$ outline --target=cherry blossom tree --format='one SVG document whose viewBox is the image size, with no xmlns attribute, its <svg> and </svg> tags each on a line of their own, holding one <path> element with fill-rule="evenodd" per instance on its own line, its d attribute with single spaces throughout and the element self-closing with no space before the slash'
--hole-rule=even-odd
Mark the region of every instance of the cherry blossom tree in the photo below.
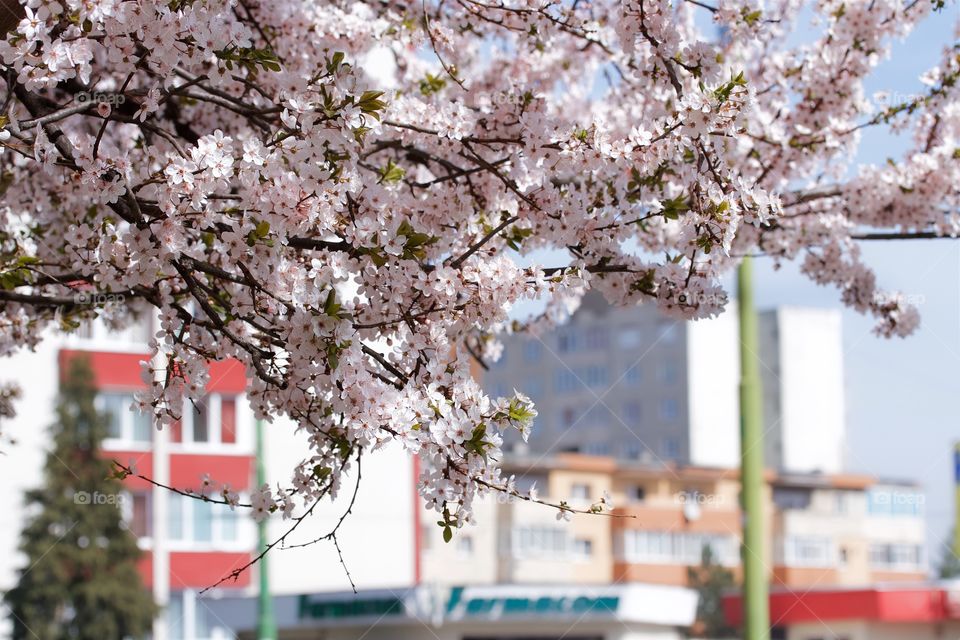
<svg viewBox="0 0 960 640">
<path fill-rule="evenodd" d="M 343 476 L 366 453 L 394 440 L 422 460 L 419 489 L 448 533 L 471 520 L 472 500 L 493 490 L 527 500 L 498 469 L 504 431 L 527 432 L 537 411 L 520 390 L 510 398 L 488 398 L 471 374 L 471 363 L 497 359 L 503 331 L 537 331 L 564 318 L 590 288 L 617 305 L 653 304 L 679 318 L 706 318 L 722 312 L 727 300 L 720 281 L 748 253 L 797 262 L 813 281 L 836 288 L 844 304 L 875 317 L 881 336 L 906 336 L 918 323 L 917 311 L 881 289 L 860 257 L 858 237 L 953 237 L 960 229 L 960 42 L 944 43 L 942 61 L 920 78 L 918 94 L 901 99 L 866 95 L 863 85 L 897 40 L 945 5 L 942 0 L 823 0 L 810 7 L 796 0 L 467 0 L 391 1 L 241 0 L 20 0 L 3 43 L 0 239 L 0 356 L 96 316 L 119 328 L 148 312 L 161 318 L 138 403 L 165 427 L 204 392 L 208 361 L 235 358 L 247 367 L 249 396 L 258 417 L 290 416 L 310 441 L 287 486 L 256 492 L 250 503 L 257 513 L 291 517 L 340 492 Z M 913 140 L 909 152 L 884 164 L 857 167 L 853 158 L 866 128 L 891 128 Z M 511 305 L 530 299 L 548 301 L 543 315 L 524 324 L 510 321 Z M 788 35 L 814 15 L 812 41 L 788 48 Z M 568 257 L 556 264 L 534 264 L 530 253 L 549 248 Z"/>
</svg>

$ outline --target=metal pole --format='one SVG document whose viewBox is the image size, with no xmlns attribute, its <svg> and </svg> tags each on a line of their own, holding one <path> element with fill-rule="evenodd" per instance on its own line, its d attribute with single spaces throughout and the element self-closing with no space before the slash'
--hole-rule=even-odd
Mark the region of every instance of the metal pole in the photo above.
<svg viewBox="0 0 960 640">
<path fill-rule="evenodd" d="M 763 510 L 763 458 L 764 452 L 763 433 L 762 393 L 758 362 L 757 318 L 753 302 L 751 257 L 745 257 L 738 268 L 738 284 L 741 374 L 740 391 L 741 437 L 741 495 L 743 514 L 743 541 L 742 548 L 743 576 L 744 640 L 770 640 L 768 602 L 768 588 L 765 563 L 764 515 Z"/>
<path fill-rule="evenodd" d="M 160 612 L 153 621 L 152 636 L 153 640 L 165 640 L 180 635 L 171 625 L 183 625 L 183 620 L 173 619 L 169 614 L 171 595 L 170 572 L 170 552 L 168 542 L 168 530 L 170 519 L 170 493 L 165 489 L 155 487 L 151 493 L 152 523 L 152 590 L 155 603 L 160 608 Z M 153 479 L 161 485 L 170 485 L 170 464 L 169 447 L 171 426 L 153 430 L 152 457 Z M 158 351 L 152 361 L 155 379 L 162 381 L 167 364 L 163 351 Z M 151 419 L 154 426 L 160 426 L 155 417 Z"/>
<path fill-rule="evenodd" d="M 269 581 L 269 559 L 267 554 L 259 562 L 258 622 L 257 627 L 257 640 L 277 640 L 277 632 Z M 256 420 L 256 472 L 258 488 L 266 482 L 265 461 L 265 455 L 263 443 L 263 424 L 261 420 Z M 267 518 L 258 523 L 258 553 L 262 553 L 268 545 Z"/>
</svg>

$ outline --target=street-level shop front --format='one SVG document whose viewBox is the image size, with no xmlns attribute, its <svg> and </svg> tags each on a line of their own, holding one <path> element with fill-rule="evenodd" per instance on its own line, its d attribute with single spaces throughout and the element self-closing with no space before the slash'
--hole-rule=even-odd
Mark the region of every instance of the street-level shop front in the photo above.
<svg viewBox="0 0 960 640">
<path fill-rule="evenodd" d="M 683 630 L 693 624 L 698 596 L 689 589 L 669 586 L 627 583 L 608 586 L 554 585 L 496 585 L 449 587 L 422 585 L 418 587 L 369 591 L 275 596 L 273 600 L 280 640 L 419 640 L 621 640 L 682 640 Z M 255 596 L 212 598 L 204 600 L 223 637 L 255 640 L 257 601 Z"/>
</svg>

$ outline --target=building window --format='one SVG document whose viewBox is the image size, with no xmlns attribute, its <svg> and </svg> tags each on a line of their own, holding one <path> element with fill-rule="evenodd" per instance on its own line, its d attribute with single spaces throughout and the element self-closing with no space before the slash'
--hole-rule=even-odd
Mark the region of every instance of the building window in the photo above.
<svg viewBox="0 0 960 640">
<path fill-rule="evenodd" d="M 606 349 L 609 345 L 609 335 L 607 329 L 603 327 L 589 327 L 586 331 L 585 338 L 586 348 L 591 350 Z"/>
<path fill-rule="evenodd" d="M 583 559 L 587 559 L 591 557 L 593 553 L 593 547 L 592 540 L 588 538 L 575 538 L 573 541 L 573 555 L 578 558 Z"/>
<path fill-rule="evenodd" d="M 588 455 L 601 456 L 609 455 L 610 451 L 610 445 L 607 443 L 590 441 L 582 447 L 584 453 Z"/>
<path fill-rule="evenodd" d="M 621 348 L 630 349 L 635 348 L 640 346 L 642 338 L 641 332 L 637 328 L 629 327 L 621 330 L 618 335 L 618 344 Z"/>
<path fill-rule="evenodd" d="M 576 409 L 572 407 L 564 407 L 561 412 L 562 420 L 562 426 L 565 428 L 569 428 L 575 425 L 578 417 L 578 413 Z"/>
<path fill-rule="evenodd" d="M 122 499 L 119 505 L 125 526 L 137 539 L 148 539 L 152 537 L 152 523 L 151 494 L 146 492 L 123 492 Z"/>
<path fill-rule="evenodd" d="M 237 422 L 236 399 L 233 397 L 221 397 L 221 442 L 225 444 L 236 444 L 237 440 Z"/>
<path fill-rule="evenodd" d="M 679 440 L 675 437 L 666 437 L 662 439 L 661 452 L 663 457 L 668 460 L 676 460 L 680 458 L 680 445 Z"/>
<path fill-rule="evenodd" d="M 660 419 L 667 421 L 673 421 L 678 419 L 679 415 L 679 404 L 675 399 L 669 398 L 662 398 L 659 404 Z"/>
<path fill-rule="evenodd" d="M 190 435 L 192 441 L 205 443 L 209 441 L 210 435 L 210 411 L 208 406 L 209 398 L 204 398 L 199 401 L 192 403 L 193 410 L 192 417 L 192 431 Z"/>
<path fill-rule="evenodd" d="M 473 538 L 469 535 L 459 535 L 457 538 L 457 545 L 456 547 L 459 554 L 466 555 L 472 555 L 474 550 Z"/>
<path fill-rule="evenodd" d="M 628 425 L 629 426 L 635 426 L 641 421 L 641 407 L 639 402 L 632 401 L 624 404 L 624 418 Z"/>
<path fill-rule="evenodd" d="M 715 561 L 726 566 L 734 566 L 739 564 L 739 539 L 736 535 L 667 531 L 625 530 L 621 539 L 623 560 L 633 563 L 696 565 L 701 563 L 704 547 L 710 547 Z"/>
<path fill-rule="evenodd" d="M 784 510 L 801 510 L 809 508 L 812 496 L 810 489 L 787 487 L 778 487 L 773 489 L 773 501 L 777 508 Z"/>
<path fill-rule="evenodd" d="M 867 509 L 869 514 L 874 515 L 903 516 L 917 516 L 922 515 L 923 494 L 908 490 L 897 490 L 886 488 L 869 490 L 867 497 Z"/>
<path fill-rule="evenodd" d="M 579 500 L 589 500 L 591 497 L 590 485 L 583 483 L 574 483 L 571 487 L 571 498 Z"/>
<path fill-rule="evenodd" d="M 591 387 L 598 387 L 608 385 L 608 375 L 606 367 L 600 366 L 587 366 L 583 372 L 583 376 L 587 385 Z"/>
<path fill-rule="evenodd" d="M 658 369 L 658 376 L 661 383 L 669 385 L 676 384 L 678 377 L 677 367 L 675 363 L 669 362 L 663 362 Z"/>
<path fill-rule="evenodd" d="M 510 549 L 513 557 L 517 559 L 542 557 L 559 558 L 569 554 L 569 534 L 567 528 L 544 526 L 538 527 L 516 527 L 511 530 L 510 541 Z"/>
<path fill-rule="evenodd" d="M 645 501 L 646 491 L 644 486 L 638 485 L 633 488 L 632 495 L 633 500 L 637 502 L 641 502 Z"/>
<path fill-rule="evenodd" d="M 227 637 L 223 625 L 209 609 L 204 599 L 198 596 L 195 591 L 171 592 L 169 601 L 164 613 L 167 620 L 168 633 L 170 640 L 211 640 L 215 638 Z"/>
<path fill-rule="evenodd" d="M 875 543 L 870 545 L 870 562 L 873 567 L 888 570 L 905 570 L 918 571 L 923 569 L 923 554 L 921 545 L 905 543 Z"/>
<path fill-rule="evenodd" d="M 542 355 L 542 346 L 540 342 L 535 340 L 527 340 L 523 346 L 523 357 L 525 362 L 530 363 L 536 363 L 540 362 Z"/>
<path fill-rule="evenodd" d="M 808 567 L 815 568 L 832 566 L 836 564 L 836 549 L 830 538 L 815 536 L 786 536 L 781 543 L 780 560 L 785 566 L 796 567 Z"/>
<path fill-rule="evenodd" d="M 569 328 L 559 332 L 557 339 L 558 351 L 561 353 L 568 353 L 576 351 L 578 347 L 578 337 L 575 329 Z"/>
<path fill-rule="evenodd" d="M 111 446 L 117 446 L 123 444 L 145 445 L 151 443 L 153 430 L 151 424 L 152 416 L 138 411 L 134 406 L 134 397 L 132 393 L 111 393 L 98 393 L 97 402 L 100 409 L 105 415 L 107 422 L 107 438 L 115 441 Z"/>
<path fill-rule="evenodd" d="M 576 375 L 571 371 L 565 368 L 557 369 L 554 373 L 554 390 L 557 392 L 569 392 L 577 390 L 581 384 Z"/>
<path fill-rule="evenodd" d="M 182 412 L 182 419 L 173 425 L 170 442 L 192 446 L 236 445 L 240 437 L 237 400 L 235 396 L 216 394 L 210 394 L 190 404 L 189 410 Z"/>
<path fill-rule="evenodd" d="M 129 529 L 137 538 L 148 538 L 152 536 L 152 514 L 150 498 L 150 494 L 143 492 L 130 493 L 128 522 Z"/>
<path fill-rule="evenodd" d="M 635 385 L 640 383 L 642 379 L 642 368 L 639 362 L 629 367 L 625 372 L 624 377 L 627 382 L 632 385 Z"/>
<path fill-rule="evenodd" d="M 177 543 L 196 544 L 202 546 L 235 546 L 240 543 L 239 528 L 239 514 L 226 505 L 213 503 L 172 493 L 169 497 L 169 513 L 168 534 L 171 541 Z"/>
</svg>

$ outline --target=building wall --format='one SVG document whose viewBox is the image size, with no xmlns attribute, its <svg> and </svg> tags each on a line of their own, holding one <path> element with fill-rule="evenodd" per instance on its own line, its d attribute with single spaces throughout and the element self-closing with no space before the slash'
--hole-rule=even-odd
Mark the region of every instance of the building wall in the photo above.
<svg viewBox="0 0 960 640">
<path fill-rule="evenodd" d="M 739 398 L 739 371 L 740 363 L 737 306 L 731 303 L 724 314 L 712 319 L 686 323 L 688 394 L 686 401 L 689 407 L 690 464 L 699 466 L 733 468 L 739 465 L 740 443 Z"/>
<path fill-rule="evenodd" d="M 53 424 L 57 389 L 53 383 L 57 378 L 57 346 L 50 341 L 43 341 L 34 353 L 24 349 L 4 362 L 0 372 L 0 382 L 18 382 L 22 397 L 15 403 L 19 413 L 12 420 L 3 420 L 0 427 L 5 439 L 12 438 L 13 442 L 0 444 L 0 485 L 4 490 L 0 492 L 0 593 L 15 585 L 17 570 L 25 563 L 25 557 L 17 550 L 20 533 L 25 517 L 23 496 L 26 490 L 38 487 L 42 480 L 42 472 L 49 441 L 49 426 Z M 4 615 L 0 625 L 7 623 Z"/>
<path fill-rule="evenodd" d="M 610 308 L 597 294 L 585 296 L 583 304 L 566 325 L 539 337 L 504 336 L 504 355 L 484 376 L 484 388 L 495 397 L 511 394 L 514 387 L 533 398 L 540 413 L 526 447 L 509 433 L 506 443 L 532 452 L 551 454 L 572 450 L 639 460 L 688 462 L 689 458 L 686 324 L 660 316 L 652 305 L 624 308 Z"/>
<path fill-rule="evenodd" d="M 766 449 L 770 466 L 790 472 L 807 472 L 840 473 L 844 465 L 845 428 L 844 377 L 841 317 L 837 310 L 783 307 L 760 315 L 760 371 L 764 386 L 766 426 L 770 431 Z"/>
<path fill-rule="evenodd" d="M 590 294 L 566 324 L 538 337 L 504 336 L 504 355 L 484 376 L 484 388 L 494 396 L 510 395 L 515 387 L 533 398 L 540 413 L 527 445 L 510 436 L 506 445 L 525 451 L 548 454 L 571 450 L 654 463 L 672 462 L 702 466 L 735 467 L 739 462 L 739 337 L 735 305 L 717 318 L 685 323 L 662 316 L 653 305 L 612 308 L 597 294 Z M 784 471 L 838 473 L 843 469 L 845 431 L 842 332 L 838 311 L 787 307 L 760 314 L 759 335 L 766 432 L 766 467 Z"/>
<path fill-rule="evenodd" d="M 796 501 L 790 508 L 787 498 L 779 490 L 775 521 L 775 576 L 785 585 L 793 587 L 809 586 L 816 583 L 852 586 L 861 586 L 877 582 L 913 580 L 926 574 L 927 564 L 922 552 L 924 541 L 924 522 L 921 510 L 900 508 L 898 513 L 876 513 L 878 501 L 883 506 L 896 495 L 909 504 L 922 503 L 922 496 L 911 485 L 855 488 L 831 486 L 801 487 L 791 482 L 780 489 L 791 492 L 788 499 Z M 822 484 L 828 483 L 825 477 L 813 476 L 808 480 Z M 877 555 L 889 557 L 889 562 L 878 563 Z"/>
<path fill-rule="evenodd" d="M 396 444 L 391 444 L 378 451 L 368 453 L 361 461 L 361 484 L 350 514 L 344 521 L 337 535 L 346 566 L 356 584 L 365 588 L 408 586 L 414 582 L 415 572 L 414 471 L 411 457 Z M 356 486 L 356 466 L 344 476 L 340 494 L 335 502 L 324 500 L 287 540 L 286 548 L 270 554 L 269 563 L 272 590 L 277 594 L 303 593 L 348 589 L 350 584 L 334 546 L 328 539 L 298 549 L 289 547 L 315 540 L 329 533 L 349 506 Z M 298 463 L 311 455 L 304 434 L 296 433 L 294 424 L 288 420 L 277 420 L 264 426 L 268 481 L 274 485 L 289 486 L 291 472 Z M 280 538 L 293 523 L 279 517 L 269 519 L 270 540 Z"/>
</svg>

